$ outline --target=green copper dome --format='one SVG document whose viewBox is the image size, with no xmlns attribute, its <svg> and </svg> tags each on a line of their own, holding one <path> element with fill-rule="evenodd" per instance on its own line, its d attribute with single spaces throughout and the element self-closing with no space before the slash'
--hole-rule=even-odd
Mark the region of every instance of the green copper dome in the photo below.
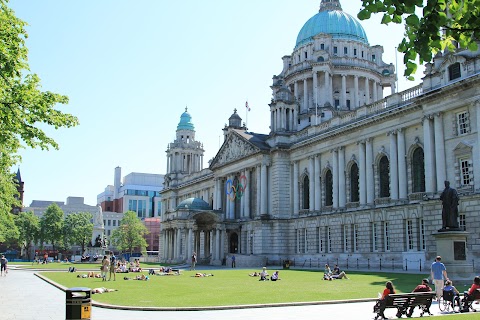
<svg viewBox="0 0 480 320">
<path fill-rule="evenodd" d="M 298 34 L 296 44 L 296 48 L 302 45 L 313 41 L 314 36 L 321 33 L 330 34 L 334 39 L 351 40 L 358 41 L 368 45 L 368 40 L 365 32 L 358 20 L 343 11 L 339 1 L 331 0 L 323 0 L 318 13 L 306 22 Z"/>
<path fill-rule="evenodd" d="M 195 130 L 194 125 L 191 121 L 192 118 L 190 114 L 188 113 L 187 108 L 185 108 L 185 112 L 181 115 L 179 124 L 177 126 L 177 130 L 189 130 L 193 131 Z"/>
</svg>

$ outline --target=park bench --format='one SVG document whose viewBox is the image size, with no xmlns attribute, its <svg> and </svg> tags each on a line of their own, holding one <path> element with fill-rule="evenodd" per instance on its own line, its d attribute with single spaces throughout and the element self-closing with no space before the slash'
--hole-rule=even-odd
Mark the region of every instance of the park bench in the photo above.
<svg viewBox="0 0 480 320">
<path fill-rule="evenodd" d="M 404 314 L 406 315 L 410 307 L 416 307 L 418 306 L 421 310 L 421 317 L 426 313 L 431 314 L 429 309 L 433 299 L 436 295 L 434 291 L 430 292 L 417 292 L 411 293 L 391 294 L 387 296 L 386 301 L 386 309 L 391 308 L 396 308 L 397 310 L 396 317 L 401 318 Z M 380 310 L 380 304 L 377 300 L 377 303 L 374 308 L 374 312 L 377 314 L 375 319 L 381 319 Z"/>
<path fill-rule="evenodd" d="M 473 307 L 473 302 L 477 300 L 480 300 L 480 289 L 476 289 L 478 290 L 475 290 L 473 295 L 469 296 L 467 300 L 465 297 L 462 300 L 462 307 L 461 312 L 469 312 L 470 310 L 476 312 L 474 311 L 478 311 L 474 308 Z"/>
</svg>

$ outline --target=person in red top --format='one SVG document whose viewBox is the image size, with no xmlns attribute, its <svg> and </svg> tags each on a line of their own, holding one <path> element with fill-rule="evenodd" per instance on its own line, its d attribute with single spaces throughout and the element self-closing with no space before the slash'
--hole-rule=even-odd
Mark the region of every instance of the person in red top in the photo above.
<svg viewBox="0 0 480 320">
<path fill-rule="evenodd" d="M 480 289 L 480 276 L 476 276 L 473 281 L 473 283 L 470 288 L 469 290 L 464 292 L 464 298 L 462 299 L 463 305 L 461 312 L 468 312 L 470 307 L 469 301 L 473 301 L 474 294 L 477 289 Z"/>
<path fill-rule="evenodd" d="M 478 276 L 477 275 L 474 279 L 472 286 L 470 288 L 467 293 L 470 297 L 471 296 L 474 294 L 475 290 L 480 289 L 480 277 Z"/>
<path fill-rule="evenodd" d="M 423 279 L 421 284 L 417 285 L 413 291 L 411 292 L 429 292 L 433 290 L 429 287 L 429 280 L 427 279 Z M 407 317 L 411 317 L 413 313 L 414 307 L 410 307 L 410 308 L 407 314 Z M 426 305 L 427 309 L 429 309 L 431 304 L 431 302 L 427 304 Z"/>
<path fill-rule="evenodd" d="M 392 282 L 391 281 L 387 281 L 386 283 L 386 287 L 383 292 L 381 297 L 379 299 L 379 310 L 378 315 L 382 317 L 384 319 L 389 319 L 384 315 L 384 311 L 386 307 L 386 299 L 389 294 L 395 294 L 395 289 Z"/>
</svg>

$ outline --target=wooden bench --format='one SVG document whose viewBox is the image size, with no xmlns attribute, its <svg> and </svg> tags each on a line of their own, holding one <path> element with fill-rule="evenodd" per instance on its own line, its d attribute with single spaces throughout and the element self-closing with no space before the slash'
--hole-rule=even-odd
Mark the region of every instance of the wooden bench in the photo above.
<svg viewBox="0 0 480 320">
<path fill-rule="evenodd" d="M 469 312 L 470 310 L 474 312 L 477 311 L 474 307 L 473 309 L 473 302 L 477 300 L 480 300 L 480 289 L 476 289 L 473 295 L 468 297 L 468 299 L 465 298 L 465 296 L 462 300 L 462 305 L 461 312 Z"/>
<path fill-rule="evenodd" d="M 434 297 L 436 296 L 435 292 L 417 292 L 411 293 L 391 294 L 387 296 L 385 308 L 396 308 L 397 310 L 396 316 L 401 319 L 402 315 L 407 315 L 408 310 L 411 306 L 413 308 L 418 306 L 421 310 L 421 317 L 426 313 L 431 314 L 429 309 Z M 375 319 L 380 319 L 382 318 L 380 310 L 381 310 L 379 301 L 378 301 L 374 308 L 374 312 L 377 313 Z"/>
</svg>

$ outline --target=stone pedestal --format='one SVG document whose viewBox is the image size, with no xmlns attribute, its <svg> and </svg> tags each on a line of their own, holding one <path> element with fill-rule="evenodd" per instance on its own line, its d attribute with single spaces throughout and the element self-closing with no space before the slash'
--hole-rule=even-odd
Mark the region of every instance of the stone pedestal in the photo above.
<svg viewBox="0 0 480 320">
<path fill-rule="evenodd" d="M 468 232 L 463 231 L 445 231 L 434 233 L 433 235 L 436 241 L 437 255 L 441 256 L 442 258 L 441 262 L 446 266 L 448 276 L 454 283 L 454 285 L 471 284 L 474 276 L 473 271 L 473 264 L 467 260 L 467 245 L 466 247 Z"/>
</svg>

